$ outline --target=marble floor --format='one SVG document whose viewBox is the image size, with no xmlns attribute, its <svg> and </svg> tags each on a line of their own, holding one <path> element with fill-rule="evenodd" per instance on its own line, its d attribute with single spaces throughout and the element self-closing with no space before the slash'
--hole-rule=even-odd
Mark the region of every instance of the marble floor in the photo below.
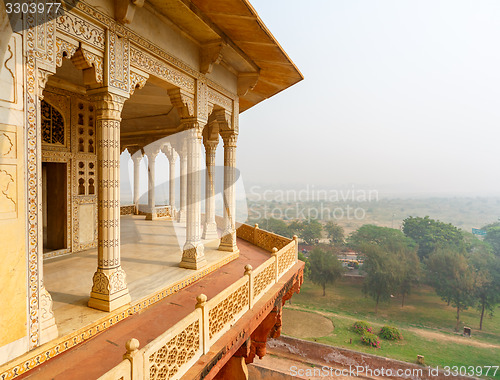
<svg viewBox="0 0 500 380">
<path fill-rule="evenodd" d="M 180 268 L 179 263 L 182 256 L 182 249 L 185 239 L 186 227 L 178 223 L 167 220 L 146 221 L 143 216 L 126 215 L 121 217 L 121 264 L 127 275 L 127 283 L 133 304 L 175 283 L 193 275 L 197 271 Z M 53 300 L 53 309 L 60 336 L 66 335 L 90 324 L 107 315 L 108 313 L 89 308 L 87 304 L 92 284 L 92 278 L 97 266 L 97 249 L 93 249 L 44 261 L 44 283 Z M 218 240 L 204 241 L 205 247 L 205 254 L 209 267 L 223 260 L 232 253 L 217 251 Z"/>
</svg>

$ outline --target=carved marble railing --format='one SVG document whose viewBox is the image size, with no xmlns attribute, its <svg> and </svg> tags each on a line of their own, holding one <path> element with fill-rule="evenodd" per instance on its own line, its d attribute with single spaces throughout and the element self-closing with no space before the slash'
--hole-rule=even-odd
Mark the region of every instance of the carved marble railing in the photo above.
<svg viewBox="0 0 500 380">
<path fill-rule="evenodd" d="M 154 211 L 156 218 L 168 217 L 172 217 L 172 209 L 170 205 L 166 205 L 164 206 L 156 206 L 154 207 Z M 139 205 L 139 215 L 144 215 L 151 214 L 151 210 L 149 209 L 147 205 Z"/>
<path fill-rule="evenodd" d="M 258 225 L 251 226 L 246 224 L 236 223 L 236 227 L 237 237 L 259 247 L 264 249 L 269 252 L 271 252 L 273 248 L 281 249 L 289 243 L 291 239 L 285 237 L 265 230 L 260 229 Z M 224 230 L 223 216 L 216 216 L 216 222 L 219 229 Z"/>
<path fill-rule="evenodd" d="M 132 362 L 125 359 L 118 365 L 96 380 L 107 380 L 111 379 L 124 380 L 132 380 Z"/>
<path fill-rule="evenodd" d="M 249 311 L 258 300 L 297 262 L 298 246 L 298 238 L 289 239 L 243 224 L 238 227 L 238 237 L 273 253 L 271 257 L 254 270 L 250 265 L 245 266 L 243 276 L 207 302 L 207 297 L 202 294 L 198 296 L 195 310 L 190 314 L 144 347 L 139 349 L 139 342 L 135 339 L 131 339 L 127 343 L 123 362 L 102 376 L 99 380 L 141 380 L 146 379 L 155 380 L 178 379 L 204 354 L 208 352 L 213 344 L 225 334 L 245 313 Z M 281 247 L 275 246 L 268 249 L 272 241 Z"/>
<path fill-rule="evenodd" d="M 121 206 L 120 207 L 120 215 L 131 215 L 135 214 L 135 206 L 133 205 L 123 205 Z"/>
</svg>

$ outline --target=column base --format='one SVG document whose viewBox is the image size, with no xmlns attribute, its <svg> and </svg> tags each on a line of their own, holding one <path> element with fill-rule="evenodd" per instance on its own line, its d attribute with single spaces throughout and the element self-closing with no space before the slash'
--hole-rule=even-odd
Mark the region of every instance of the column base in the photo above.
<svg viewBox="0 0 500 380">
<path fill-rule="evenodd" d="M 43 285 L 40 292 L 40 304 L 41 308 L 40 315 L 40 344 L 42 344 L 52 340 L 58 337 L 58 331 L 56 323 L 52 309 L 52 300 L 50 295 Z"/>
<path fill-rule="evenodd" d="M 88 307 L 108 312 L 110 312 L 130 303 L 131 302 L 131 298 L 128 292 L 128 288 L 124 290 L 119 292 L 111 295 L 107 295 L 107 297 L 97 293 L 91 292 L 90 298 L 88 302 Z"/>
<path fill-rule="evenodd" d="M 205 223 L 203 232 L 202 237 L 202 239 L 211 240 L 218 239 L 217 226 L 215 222 L 207 222 L 209 223 Z"/>
<path fill-rule="evenodd" d="M 181 268 L 190 269 L 196 269 L 194 270 L 200 269 L 206 266 L 207 262 L 204 253 L 204 247 L 202 243 L 186 243 L 183 249 L 183 256 L 182 260 L 179 265 Z"/>
<path fill-rule="evenodd" d="M 185 223 L 186 221 L 186 211 L 184 210 L 179 210 L 177 214 L 177 221 L 180 223 Z"/>
<path fill-rule="evenodd" d="M 149 212 L 151 213 L 146 213 L 145 221 L 146 220 L 156 220 L 157 218 L 157 216 L 156 212 Z"/>
<path fill-rule="evenodd" d="M 130 303 L 131 299 L 125 280 L 126 276 L 124 271 L 119 267 L 111 270 L 99 269 L 95 272 L 93 279 L 93 285 L 88 304 L 89 307 L 100 310 L 110 312 Z"/>
<path fill-rule="evenodd" d="M 236 238 L 236 232 L 234 231 L 225 231 L 222 235 L 222 236 L 220 240 L 220 244 L 218 250 L 222 251 L 235 252 L 239 252 L 239 248 L 237 247 Z"/>
</svg>

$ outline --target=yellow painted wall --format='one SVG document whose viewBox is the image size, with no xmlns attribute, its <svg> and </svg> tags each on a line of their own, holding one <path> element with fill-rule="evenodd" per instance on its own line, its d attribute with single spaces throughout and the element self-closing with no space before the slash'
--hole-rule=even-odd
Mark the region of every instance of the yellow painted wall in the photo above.
<svg viewBox="0 0 500 380">
<path fill-rule="evenodd" d="M 27 335 L 27 268 L 25 191 L 26 183 L 24 168 L 24 137 L 23 94 L 22 39 L 20 35 L 14 34 L 9 43 L 5 57 L 0 57 L 2 68 L 0 72 L 0 304 L 2 308 L 0 315 L 0 347 L 15 341 Z"/>
</svg>

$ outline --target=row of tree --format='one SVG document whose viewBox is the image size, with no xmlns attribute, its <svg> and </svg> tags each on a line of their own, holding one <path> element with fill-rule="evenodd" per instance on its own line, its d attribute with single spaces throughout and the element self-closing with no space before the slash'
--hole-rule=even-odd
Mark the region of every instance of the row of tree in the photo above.
<svg viewBox="0 0 500 380">
<path fill-rule="evenodd" d="M 500 253 L 494 244 L 496 240 L 494 234 L 500 228 L 496 225 L 485 226 L 488 233 L 483 242 L 471 234 L 467 234 L 450 224 L 443 223 L 429 218 L 409 217 L 404 221 L 402 231 L 390 228 L 371 225 L 364 225 L 348 237 L 344 245 L 364 255 L 363 270 L 366 274 L 363 285 L 363 291 L 374 299 L 378 310 L 380 302 L 390 299 L 395 294 L 400 294 L 402 308 L 414 285 L 424 282 L 432 286 L 440 297 L 446 302 L 456 308 L 456 330 L 460 325 L 460 312 L 474 306 L 480 311 L 480 329 L 482 329 L 484 316 L 488 313 L 492 314 L 500 302 Z M 342 238 L 334 242 L 332 237 L 336 234 L 328 235 L 333 246 L 314 249 L 306 262 L 306 273 L 313 282 L 323 287 L 324 296 L 327 284 L 332 284 L 342 276 L 343 268 L 337 257 L 344 242 L 342 230 Z M 341 229 L 333 225 L 332 231 Z"/>
<path fill-rule="evenodd" d="M 308 245 L 314 244 L 323 237 L 323 232 L 325 232 L 331 243 L 335 245 L 340 245 L 344 244 L 344 229 L 339 225 L 330 221 L 323 226 L 319 221 L 315 220 L 293 221 L 288 224 L 281 219 L 269 218 L 267 219 L 262 219 L 257 222 L 261 227 L 267 230 L 283 236 L 290 237 L 297 235 Z"/>
</svg>

